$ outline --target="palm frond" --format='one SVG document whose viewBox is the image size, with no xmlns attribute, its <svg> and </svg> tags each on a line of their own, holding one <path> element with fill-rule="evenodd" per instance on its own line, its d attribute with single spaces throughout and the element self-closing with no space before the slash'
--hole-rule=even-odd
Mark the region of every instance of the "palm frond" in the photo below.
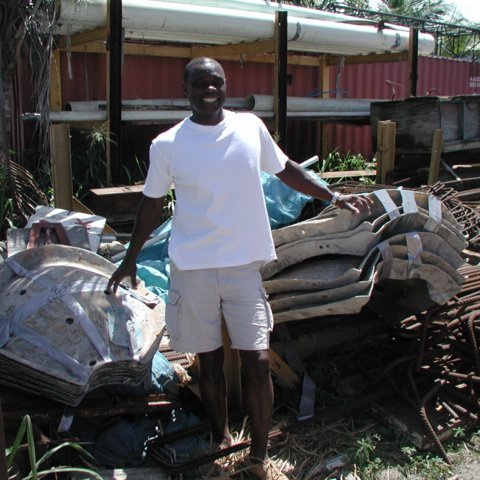
<svg viewBox="0 0 480 480">
<path fill-rule="evenodd" d="M 41 190 L 35 181 L 31 173 L 22 166 L 11 160 L 10 177 L 10 183 L 17 193 L 17 207 L 19 212 L 25 220 L 35 211 L 36 206 L 41 205 L 47 205 L 48 201 L 47 196 Z"/>
</svg>

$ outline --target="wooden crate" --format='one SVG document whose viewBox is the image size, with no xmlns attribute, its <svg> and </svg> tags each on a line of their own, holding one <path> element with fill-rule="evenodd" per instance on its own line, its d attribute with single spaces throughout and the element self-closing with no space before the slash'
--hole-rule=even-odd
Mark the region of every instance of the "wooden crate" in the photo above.
<svg viewBox="0 0 480 480">
<path fill-rule="evenodd" d="M 375 148 L 377 144 L 377 125 L 379 121 L 389 120 L 396 123 L 396 154 L 425 154 L 431 152 L 434 130 L 443 129 L 443 146 L 442 151 L 446 152 L 468 150 L 480 148 L 480 95 L 466 95 L 453 97 L 419 97 L 398 101 L 372 102 L 371 109 L 372 144 Z"/>
</svg>

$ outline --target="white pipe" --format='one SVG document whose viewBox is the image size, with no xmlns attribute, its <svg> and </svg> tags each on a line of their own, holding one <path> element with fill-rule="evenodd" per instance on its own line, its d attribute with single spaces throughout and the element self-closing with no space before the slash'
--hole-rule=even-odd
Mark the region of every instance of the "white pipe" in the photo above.
<svg viewBox="0 0 480 480">
<path fill-rule="evenodd" d="M 289 97 L 287 99 L 287 111 L 305 111 L 344 112 L 362 112 L 369 113 L 371 102 L 377 102 L 383 100 L 371 99 L 323 99 L 303 97 Z M 261 95 L 255 94 L 246 97 L 250 99 L 248 102 L 252 110 L 273 110 L 274 106 L 274 96 L 270 95 Z"/>
<path fill-rule="evenodd" d="M 306 169 L 310 166 L 319 161 L 319 159 L 318 155 L 316 155 L 300 163 L 301 166 Z"/>
<path fill-rule="evenodd" d="M 55 123 L 60 122 L 77 122 L 94 121 L 105 122 L 107 119 L 107 115 L 106 111 L 80 111 L 76 112 L 68 111 L 51 111 L 49 116 L 51 122 Z"/>
<path fill-rule="evenodd" d="M 129 110 L 121 112 L 121 121 L 150 121 L 173 122 L 177 122 L 185 118 L 192 113 L 188 110 Z M 54 123 L 71 122 L 100 121 L 98 122 L 107 121 L 107 111 L 97 111 L 91 110 L 93 111 L 54 111 L 50 112 L 50 121 Z"/>
<path fill-rule="evenodd" d="M 200 43 L 223 44 L 245 42 L 274 38 L 274 13 L 268 13 L 191 4 L 166 2 L 158 0 L 123 0 L 123 23 L 126 38 L 144 40 L 156 40 L 189 43 Z M 409 43 L 409 32 L 404 30 L 383 29 L 379 30 L 371 26 L 346 24 L 323 20 L 297 17 L 288 15 L 288 50 L 309 52 L 343 54 L 341 55 L 407 51 Z M 79 3 L 74 0 L 60 0 L 60 15 L 56 23 L 55 32 L 66 34 L 101 27 L 106 24 L 106 0 L 87 0 Z M 425 55 L 432 53 L 435 45 L 433 36 L 420 33 L 418 40 L 418 52 Z"/>
<path fill-rule="evenodd" d="M 189 116 L 191 112 L 187 110 L 173 110 L 169 111 L 155 110 L 133 110 L 131 111 L 122 111 L 121 117 L 122 121 L 139 122 L 172 123 L 176 123 Z M 287 118 L 323 119 L 328 120 L 333 118 L 338 119 L 344 119 L 367 120 L 371 117 L 369 111 L 287 111 Z M 107 119 L 107 113 L 103 111 L 52 111 L 50 114 L 50 122 L 55 123 L 93 122 L 105 122 Z M 274 110 L 256 110 L 251 112 L 261 118 L 269 119 L 274 117 Z M 27 113 L 20 116 L 24 120 L 32 120 L 40 118 L 40 114 L 34 113 Z"/>
<path fill-rule="evenodd" d="M 309 18 L 321 20 L 325 20 L 339 22 L 351 22 L 377 24 L 378 22 L 357 17 L 298 6 L 270 1 L 260 0 L 188 0 L 189 4 L 218 7 L 241 10 L 246 10 L 251 12 L 274 13 L 278 10 L 287 11 L 289 15 L 302 18 Z M 186 3 L 186 0 L 168 0 L 172 3 Z"/>
<path fill-rule="evenodd" d="M 176 98 L 172 99 L 148 99 L 126 100 L 122 100 L 122 107 L 131 110 L 157 110 L 180 109 L 186 109 L 190 110 L 190 101 L 186 98 Z M 106 109 L 106 100 L 99 100 L 97 101 L 76 101 L 68 102 L 65 106 L 65 111 L 93 111 Z M 254 99 L 249 96 L 245 98 L 227 98 L 225 104 L 225 108 L 244 109 L 252 110 Z"/>
</svg>

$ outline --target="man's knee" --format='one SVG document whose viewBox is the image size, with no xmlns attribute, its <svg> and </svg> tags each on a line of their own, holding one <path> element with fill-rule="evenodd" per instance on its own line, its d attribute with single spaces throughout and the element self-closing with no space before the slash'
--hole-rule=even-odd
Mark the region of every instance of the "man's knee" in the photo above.
<svg viewBox="0 0 480 480">
<path fill-rule="evenodd" d="M 207 352 L 198 354 L 199 376 L 201 381 L 210 382 L 218 382 L 224 375 L 223 368 L 224 356 L 222 348 L 212 352 Z"/>
<path fill-rule="evenodd" d="M 268 350 L 262 350 L 258 351 L 241 351 L 242 369 L 242 376 L 248 381 L 261 384 L 268 380 L 270 376 L 270 364 Z"/>
</svg>

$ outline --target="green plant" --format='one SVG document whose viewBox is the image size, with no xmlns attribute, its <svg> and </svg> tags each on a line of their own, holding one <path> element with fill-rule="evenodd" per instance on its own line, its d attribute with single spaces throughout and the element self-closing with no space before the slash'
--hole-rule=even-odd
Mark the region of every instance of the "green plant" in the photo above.
<svg viewBox="0 0 480 480">
<path fill-rule="evenodd" d="M 100 125 L 99 127 L 95 127 L 88 131 L 72 132 L 71 143 L 72 141 L 72 178 L 75 195 L 82 203 L 90 194 L 90 189 L 95 188 L 102 188 L 110 186 L 108 176 L 108 167 L 106 159 L 106 151 L 107 145 L 110 139 L 107 125 Z"/>
<path fill-rule="evenodd" d="M 112 142 L 107 124 L 102 124 L 97 128 L 93 128 L 86 134 L 87 146 L 87 152 L 86 160 L 90 181 L 99 181 L 101 186 L 108 183 L 108 177 L 106 155 L 106 151 L 108 142 Z"/>
<path fill-rule="evenodd" d="M 144 183 L 146 178 L 147 168 L 144 162 L 140 162 L 137 156 L 135 156 L 134 161 L 135 170 L 133 175 L 129 168 L 125 165 L 121 165 L 124 173 L 124 177 L 128 185 L 132 185 L 138 183 Z"/>
<path fill-rule="evenodd" d="M 164 213 L 164 218 L 167 219 L 171 218 L 173 215 L 174 210 L 175 206 L 175 193 L 173 189 L 170 189 L 165 196 Z"/>
<path fill-rule="evenodd" d="M 47 205 L 47 199 L 45 195 L 40 189 L 30 172 L 10 158 L 8 164 L 0 162 L 0 238 L 4 238 L 8 228 L 13 228 L 21 226 L 25 224 L 29 216 L 33 214 L 37 205 Z"/>
<path fill-rule="evenodd" d="M 137 156 L 135 156 L 135 164 L 137 168 L 139 175 L 140 179 L 141 177 L 142 182 L 144 182 L 146 178 L 148 168 L 145 162 L 140 162 Z"/>
<path fill-rule="evenodd" d="M 361 154 L 352 154 L 348 153 L 344 155 L 340 154 L 337 150 L 329 153 L 325 159 L 323 159 L 321 166 L 319 169 L 319 173 L 330 172 L 343 172 L 365 170 L 370 171 L 374 169 L 374 165 L 372 162 L 368 162 Z M 359 177 L 359 181 L 366 184 L 370 184 L 374 183 L 374 179 L 368 176 Z M 347 174 L 343 177 L 335 179 L 338 181 L 343 181 L 352 177 Z"/>
<path fill-rule="evenodd" d="M 7 184 L 7 174 L 3 164 L 0 164 L 0 231 L 2 239 L 7 228 L 13 228 L 13 218 L 14 204 L 13 200 L 9 195 Z"/>
<path fill-rule="evenodd" d="M 29 415 L 25 415 L 23 418 L 14 442 L 12 446 L 6 450 L 7 464 L 7 470 L 11 476 L 13 470 L 14 460 L 21 447 L 21 443 L 25 436 L 26 436 L 30 470 L 29 474 L 22 479 L 25 480 L 38 480 L 49 475 L 60 473 L 78 473 L 85 474 L 89 478 L 93 478 L 102 480 L 102 477 L 94 471 L 86 468 L 65 466 L 58 466 L 45 469 L 41 469 L 42 466 L 50 461 L 55 453 L 66 447 L 75 449 L 81 454 L 93 459 L 90 454 L 84 450 L 82 446 L 77 443 L 69 442 L 65 442 L 49 450 L 37 460 L 37 456 L 35 448 L 35 443 L 33 429 L 31 419 Z"/>
<path fill-rule="evenodd" d="M 404 474 L 408 479 L 415 475 L 421 476 L 421 478 L 427 478 L 430 480 L 444 480 L 449 477 L 450 467 L 443 459 L 430 453 L 424 454 L 419 454 L 415 448 L 411 447 L 402 447 L 401 452 L 407 457 L 408 461 L 403 467 L 402 470 Z"/>
<path fill-rule="evenodd" d="M 373 457 L 376 447 L 374 440 L 369 434 L 365 437 L 361 438 L 356 441 L 356 445 L 353 456 L 354 458 L 355 464 L 359 466 L 360 468 L 364 467 L 372 461 Z"/>
</svg>

